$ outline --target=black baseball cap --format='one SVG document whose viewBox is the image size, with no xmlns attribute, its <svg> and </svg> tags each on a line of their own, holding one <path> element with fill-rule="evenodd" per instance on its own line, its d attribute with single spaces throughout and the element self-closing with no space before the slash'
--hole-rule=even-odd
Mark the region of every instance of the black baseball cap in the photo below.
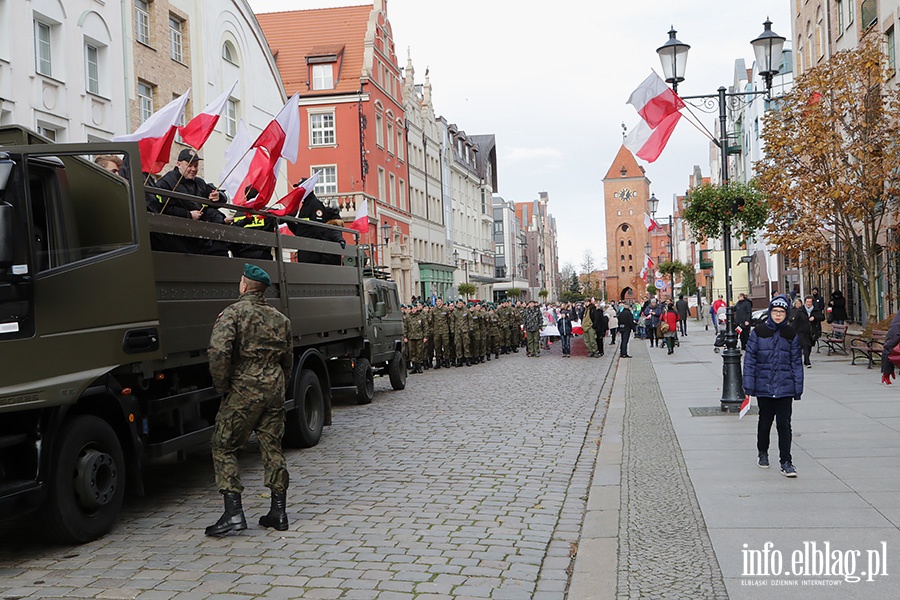
<svg viewBox="0 0 900 600">
<path fill-rule="evenodd" d="M 178 161 L 193 162 L 203 160 L 194 149 L 186 148 L 181 150 L 178 156 Z"/>
</svg>

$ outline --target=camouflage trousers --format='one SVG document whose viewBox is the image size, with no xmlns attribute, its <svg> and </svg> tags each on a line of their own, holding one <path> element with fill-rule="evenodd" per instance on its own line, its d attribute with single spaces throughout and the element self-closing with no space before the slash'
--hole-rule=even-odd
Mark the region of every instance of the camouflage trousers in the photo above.
<svg viewBox="0 0 900 600">
<path fill-rule="evenodd" d="M 290 482 L 281 444 L 285 426 L 284 398 L 280 396 L 271 398 L 261 396 L 250 398 L 231 393 L 223 399 L 216 419 L 211 448 L 214 467 L 216 485 L 220 492 L 243 492 L 237 458 L 238 452 L 245 446 L 251 433 L 255 431 L 259 441 L 263 462 L 265 486 L 278 493 L 285 492 Z"/>
<path fill-rule="evenodd" d="M 529 356 L 540 356 L 540 331 L 526 331 L 526 342 L 527 352 Z"/>
<path fill-rule="evenodd" d="M 435 357 L 439 360 L 449 358 L 450 351 L 449 336 L 449 332 L 435 332 L 433 336 L 433 341 Z"/>
<path fill-rule="evenodd" d="M 408 338 L 409 354 L 409 360 L 414 364 L 424 363 L 425 358 L 424 347 L 424 342 L 422 338 L 416 339 Z"/>
<path fill-rule="evenodd" d="M 458 360 L 464 360 L 472 357 L 470 337 L 468 331 L 460 331 L 455 333 L 455 358 Z"/>
</svg>

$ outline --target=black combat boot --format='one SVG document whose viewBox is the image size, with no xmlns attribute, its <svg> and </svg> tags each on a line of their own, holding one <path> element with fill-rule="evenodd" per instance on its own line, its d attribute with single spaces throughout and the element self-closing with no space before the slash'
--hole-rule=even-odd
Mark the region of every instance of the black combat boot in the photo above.
<svg viewBox="0 0 900 600">
<path fill-rule="evenodd" d="M 436 370 L 441 369 L 443 364 L 443 360 L 441 359 L 436 359 L 434 369 Z"/>
<path fill-rule="evenodd" d="M 487 359 L 487 361 L 491 361 L 491 357 L 489 353 L 486 357 Z"/>
<path fill-rule="evenodd" d="M 271 507 L 269 513 L 259 518 L 259 524 L 263 527 L 270 527 L 280 531 L 284 531 L 288 529 L 288 520 L 286 512 L 286 492 L 275 492 L 273 491 L 271 495 Z"/>
<path fill-rule="evenodd" d="M 246 529 L 247 525 L 242 507 L 241 494 L 234 492 L 223 492 L 225 509 L 223 514 L 215 524 L 210 526 L 205 529 L 205 534 L 209 536 L 220 537 L 232 531 L 241 531 Z"/>
</svg>

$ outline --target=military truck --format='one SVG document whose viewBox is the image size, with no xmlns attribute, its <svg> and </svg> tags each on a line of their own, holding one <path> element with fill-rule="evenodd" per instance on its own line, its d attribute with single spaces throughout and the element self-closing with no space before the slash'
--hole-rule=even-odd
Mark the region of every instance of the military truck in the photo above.
<svg viewBox="0 0 900 600">
<path fill-rule="evenodd" d="M 142 467 L 150 458 L 207 449 L 221 396 L 212 388 L 206 353 L 212 327 L 221 309 L 236 300 L 244 262 L 264 267 L 274 279 L 267 300 L 291 319 L 295 361 L 287 393 L 285 446 L 302 448 L 317 445 L 324 426 L 332 423 L 332 395 L 342 391 L 352 393 L 361 405 L 373 401 L 375 375 L 388 375 L 394 390 L 405 387 L 407 367 L 402 355 L 402 319 L 396 285 L 384 277 L 367 276 L 365 247 L 310 239 L 247 229 L 149 213 L 145 193 L 182 196 L 144 186 L 137 144 L 54 144 L 23 127 L 0 126 L 0 518 L 7 520 L 37 510 L 50 533 L 63 542 L 80 543 L 100 537 L 113 527 L 126 490 L 143 494 Z M 179 236 L 274 248 L 272 261 L 152 251 L 151 236 Z M 297 249 L 339 255 L 341 265 L 303 264 L 284 258 Z M 126 158 L 126 179 L 110 173 L 91 162 L 99 154 L 117 154 Z"/>
</svg>

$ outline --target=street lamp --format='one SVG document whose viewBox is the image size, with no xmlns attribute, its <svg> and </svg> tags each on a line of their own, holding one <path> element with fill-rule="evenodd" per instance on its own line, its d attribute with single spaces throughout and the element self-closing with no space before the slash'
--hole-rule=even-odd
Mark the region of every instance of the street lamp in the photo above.
<svg viewBox="0 0 900 600">
<path fill-rule="evenodd" d="M 712 109 L 716 100 L 720 124 L 719 139 L 715 141 L 721 152 L 721 172 L 722 186 L 729 182 L 727 140 L 727 102 L 731 102 L 733 106 L 739 106 L 740 102 L 758 95 L 770 95 L 773 76 L 779 73 L 785 39 L 771 31 L 771 22 L 768 18 L 764 23 L 764 32 L 751 42 L 760 74 L 765 79 L 766 89 L 762 91 L 754 91 L 726 93 L 726 87 L 719 87 L 716 95 L 681 96 L 684 101 L 696 100 L 701 102 L 691 104 L 701 110 Z M 732 265 L 730 224 L 725 223 L 723 238 L 726 278 L 726 325 L 725 348 L 722 353 L 723 361 L 723 381 L 721 402 L 723 411 L 730 406 L 738 406 L 744 399 L 740 362 L 741 352 L 736 348 L 737 343 L 732 302 Z M 689 46 L 678 41 L 673 27 L 669 32 L 669 40 L 657 50 L 666 79 L 677 92 L 677 84 L 683 82 Z"/>
<path fill-rule="evenodd" d="M 673 260 L 673 219 L 672 215 L 668 215 L 668 231 L 666 231 L 669 241 L 666 248 L 669 256 L 669 260 Z M 648 201 L 651 217 L 655 222 L 655 217 L 659 204 L 659 200 L 655 197 L 655 193 L 653 193 Z M 670 296 L 674 301 L 674 273 L 670 277 Z"/>
<path fill-rule="evenodd" d="M 387 263 L 387 259 L 386 255 L 387 248 L 390 238 L 392 229 L 388 221 L 384 221 L 380 228 L 384 242 L 382 253 L 382 258 L 383 262 Z"/>
<path fill-rule="evenodd" d="M 465 282 L 467 285 L 469 281 L 468 274 L 468 261 L 465 259 L 461 259 L 465 270 Z M 458 268 L 460 261 L 460 255 L 457 249 L 452 254 L 454 261 L 454 265 Z M 474 256 L 474 250 L 473 253 Z"/>
</svg>

